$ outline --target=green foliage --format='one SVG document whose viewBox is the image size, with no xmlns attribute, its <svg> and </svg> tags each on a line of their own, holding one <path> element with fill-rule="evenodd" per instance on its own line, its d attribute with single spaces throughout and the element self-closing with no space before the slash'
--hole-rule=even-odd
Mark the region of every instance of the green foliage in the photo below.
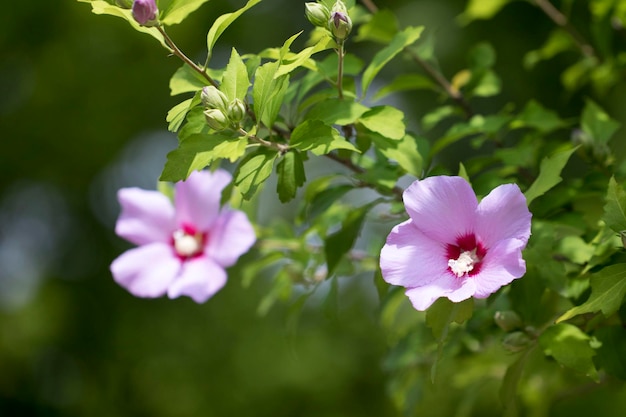
<svg viewBox="0 0 626 417">
<path fill-rule="evenodd" d="M 157 4 L 161 7 L 160 12 L 160 20 L 163 25 L 173 25 L 181 23 L 188 15 L 196 10 L 209 0 L 162 0 Z"/>
<path fill-rule="evenodd" d="M 577 148 L 560 151 L 548 157 L 545 157 L 541 162 L 539 175 L 537 178 L 525 193 L 526 198 L 529 206 L 534 199 L 543 195 L 562 181 L 561 173 L 571 156 L 576 150 Z"/>
<path fill-rule="evenodd" d="M 234 21 L 246 11 L 260 2 L 262 0 L 249 0 L 242 8 L 234 12 L 225 14 L 217 18 L 213 23 L 207 34 L 207 66 L 211 58 L 214 45 L 223 33 Z"/>
<path fill-rule="evenodd" d="M 569 324 L 562 323 L 550 327 L 543 332 L 539 339 L 539 343 L 546 355 L 552 356 L 561 364 L 583 374 L 588 376 L 598 382 L 598 374 L 592 359 L 596 353 L 590 344 L 590 337 L 577 327 Z"/>
</svg>

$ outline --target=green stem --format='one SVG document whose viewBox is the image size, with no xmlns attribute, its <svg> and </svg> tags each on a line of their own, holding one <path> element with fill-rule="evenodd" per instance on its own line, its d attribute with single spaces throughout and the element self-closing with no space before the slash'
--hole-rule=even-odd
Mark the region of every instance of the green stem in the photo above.
<svg viewBox="0 0 626 417">
<path fill-rule="evenodd" d="M 338 70 L 337 83 L 338 95 L 339 99 L 343 99 L 343 84 L 344 62 L 345 51 L 344 46 L 344 40 L 339 41 L 337 50 L 338 58 Z"/>
<path fill-rule="evenodd" d="M 241 136 L 245 136 L 251 141 L 256 143 L 260 145 L 277 151 L 280 155 L 284 155 L 286 153 L 290 150 L 289 146 L 281 143 L 271 142 L 257 136 L 247 133 L 243 128 L 239 128 L 238 132 Z"/>
<path fill-rule="evenodd" d="M 174 42 L 165 31 L 163 27 L 157 24 L 156 29 L 162 34 L 166 43 L 171 49 L 173 54 L 180 58 L 183 62 L 190 66 L 193 70 L 197 72 L 201 75 L 212 85 L 217 88 L 219 87 L 218 83 L 209 76 L 205 70 L 196 64 L 187 57 L 177 46 Z"/>
</svg>

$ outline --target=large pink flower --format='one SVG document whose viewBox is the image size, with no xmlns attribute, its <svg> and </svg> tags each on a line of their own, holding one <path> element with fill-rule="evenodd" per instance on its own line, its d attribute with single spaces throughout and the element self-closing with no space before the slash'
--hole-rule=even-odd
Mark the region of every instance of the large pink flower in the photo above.
<svg viewBox="0 0 626 417">
<path fill-rule="evenodd" d="M 526 200 L 517 185 L 509 184 L 499 186 L 493 190 L 479 203 L 469 183 L 460 177 L 437 176 L 414 182 L 404 193 L 403 198 L 410 219 L 393 228 L 381 252 L 380 264 L 383 277 L 388 283 L 406 287 L 406 293 L 416 310 L 426 310 L 437 298 L 446 297 L 455 303 L 472 297 L 485 298 L 513 280 L 524 275 L 526 267 L 521 253 L 530 237 L 531 215 L 527 207 Z"/>
<path fill-rule="evenodd" d="M 231 180 L 231 175 L 222 169 L 215 172 L 202 171 L 192 173 L 187 180 L 176 184 L 174 204 L 164 195 L 156 191 L 149 191 L 136 188 L 126 188 L 119 190 L 118 197 L 122 210 L 116 225 L 116 234 L 139 246 L 124 253 L 111 263 L 111 271 L 116 281 L 134 295 L 141 297 L 159 297 L 166 294 L 171 298 L 187 295 L 200 304 L 204 302 L 224 286 L 227 278 L 225 268 L 233 265 L 242 254 L 248 251 L 256 239 L 253 227 L 243 212 L 220 207 L 221 192 Z"/>
</svg>

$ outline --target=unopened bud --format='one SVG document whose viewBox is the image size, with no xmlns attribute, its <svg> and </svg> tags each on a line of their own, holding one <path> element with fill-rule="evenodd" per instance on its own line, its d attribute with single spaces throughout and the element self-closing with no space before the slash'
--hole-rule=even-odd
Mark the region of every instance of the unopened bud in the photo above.
<svg viewBox="0 0 626 417">
<path fill-rule="evenodd" d="M 306 2 L 305 5 L 305 15 L 309 22 L 316 26 L 323 27 L 327 27 L 330 17 L 330 12 L 326 6 L 322 4 L 314 2 Z"/>
<path fill-rule="evenodd" d="M 155 0 L 135 0 L 132 6 L 132 16 L 140 25 L 145 26 L 155 26 L 158 22 L 158 9 Z"/>
<path fill-rule="evenodd" d="M 120 7 L 124 9 L 131 9 L 133 5 L 134 0 L 116 0 L 116 4 Z"/>
<path fill-rule="evenodd" d="M 202 89 L 201 95 L 201 99 L 204 106 L 211 109 L 220 109 L 226 111 L 229 105 L 229 102 L 225 94 L 213 86 L 207 86 Z"/>
<path fill-rule="evenodd" d="M 521 328 L 523 324 L 521 319 L 518 314 L 513 311 L 498 311 L 495 313 L 494 320 L 499 327 L 504 331 L 509 332 L 516 329 Z"/>
<path fill-rule="evenodd" d="M 235 124 L 239 124 L 244 118 L 246 114 L 246 108 L 245 103 L 238 98 L 231 102 L 228 108 L 228 118 Z"/>
<path fill-rule="evenodd" d="M 504 348 L 511 352 L 518 352 L 524 350 L 528 346 L 531 341 L 530 337 L 525 333 L 520 331 L 516 331 L 508 334 L 504 338 L 502 343 Z"/>
<path fill-rule="evenodd" d="M 345 5 L 342 1 L 337 1 L 333 6 L 331 10 L 330 17 L 328 23 L 328 27 L 331 32 L 337 41 L 342 41 L 346 39 L 351 31 L 352 27 L 352 22 L 348 14 L 347 9 Z"/>
<path fill-rule="evenodd" d="M 204 113 L 207 124 L 213 129 L 217 131 L 221 131 L 226 129 L 230 126 L 230 122 L 222 110 L 216 109 L 206 109 Z"/>
</svg>

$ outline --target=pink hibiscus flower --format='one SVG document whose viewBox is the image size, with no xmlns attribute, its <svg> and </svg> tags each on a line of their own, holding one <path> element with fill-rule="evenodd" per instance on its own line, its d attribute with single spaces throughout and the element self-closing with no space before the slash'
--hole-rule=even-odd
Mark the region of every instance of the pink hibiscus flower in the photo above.
<svg viewBox="0 0 626 417">
<path fill-rule="evenodd" d="M 112 262 L 110 269 L 116 282 L 138 297 L 159 297 L 166 294 L 171 298 L 185 295 L 202 304 L 225 285 L 227 277 L 225 268 L 233 265 L 242 254 L 248 251 L 256 239 L 253 228 L 243 211 L 220 207 L 221 192 L 231 180 L 231 175 L 222 169 L 215 172 L 202 171 L 192 173 L 187 180 L 176 184 L 174 204 L 161 192 L 144 190 L 137 188 L 125 188 L 118 191 L 118 198 L 122 209 L 116 225 L 116 234 L 139 246 L 124 253 Z"/>
<path fill-rule="evenodd" d="M 521 253 L 530 237 L 531 215 L 527 207 L 526 200 L 517 185 L 509 184 L 499 186 L 493 190 L 479 203 L 469 183 L 460 177 L 437 176 L 414 182 L 403 194 L 406 209 L 410 219 L 394 227 L 381 251 L 380 266 L 384 280 L 391 284 L 407 287 L 406 293 L 415 308 L 422 311 L 428 308 L 437 298 L 446 297 L 455 303 L 472 297 L 485 298 L 513 280 L 524 275 L 526 267 Z"/>
</svg>

